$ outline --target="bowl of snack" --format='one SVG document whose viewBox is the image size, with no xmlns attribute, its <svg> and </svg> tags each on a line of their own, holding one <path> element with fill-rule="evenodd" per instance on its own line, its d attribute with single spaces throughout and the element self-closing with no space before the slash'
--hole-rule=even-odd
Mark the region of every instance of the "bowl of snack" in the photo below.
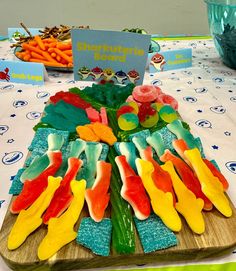
<svg viewBox="0 0 236 271">
<path fill-rule="evenodd" d="M 72 45 L 70 37 L 70 27 L 62 25 L 59 27 L 54 27 L 50 28 L 46 26 L 44 30 L 40 31 L 40 34 L 33 36 L 24 25 L 23 25 L 28 35 L 20 38 L 16 43 L 11 46 L 15 48 L 14 51 L 14 55 L 21 61 L 41 63 L 45 65 L 46 68 L 51 69 L 58 69 L 68 71 L 73 70 Z"/>
<path fill-rule="evenodd" d="M 21 24 L 22 26 L 28 34 L 28 36 L 21 37 L 16 43 L 11 46 L 15 48 L 14 53 L 17 58 L 22 61 L 40 63 L 44 64 L 47 69 L 52 70 L 69 71 L 73 71 L 72 43 L 70 35 L 70 30 L 73 28 L 68 26 L 63 25 L 51 27 L 46 27 L 42 30 L 39 30 L 40 34 L 33 36 L 25 26 Z M 88 27 L 80 26 L 77 28 L 90 28 Z"/>
<path fill-rule="evenodd" d="M 208 19 L 210 31 L 214 41 L 217 50 L 222 59 L 223 63 L 227 66 L 231 68 L 236 69 L 236 0 L 204 0 L 207 5 Z"/>
</svg>

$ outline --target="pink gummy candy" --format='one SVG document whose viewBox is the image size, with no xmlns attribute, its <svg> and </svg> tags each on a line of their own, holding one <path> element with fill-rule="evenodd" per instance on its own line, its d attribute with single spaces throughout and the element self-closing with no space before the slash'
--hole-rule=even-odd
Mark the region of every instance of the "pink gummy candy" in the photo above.
<svg viewBox="0 0 236 271">
<path fill-rule="evenodd" d="M 141 86 L 136 86 L 133 90 L 132 94 L 135 100 L 142 103 L 147 102 L 151 102 L 158 98 L 158 91 L 160 90 L 157 91 L 156 87 L 149 85 L 143 85 Z"/>
<path fill-rule="evenodd" d="M 100 115 L 102 124 L 107 125 L 108 125 L 108 119 L 106 109 L 105 107 L 101 107 L 100 111 Z"/>
<path fill-rule="evenodd" d="M 158 96 L 156 100 L 156 102 L 164 104 L 167 104 L 171 106 L 176 110 L 178 109 L 178 103 L 176 99 L 170 95 L 168 95 L 163 93 L 159 95 Z"/>
<path fill-rule="evenodd" d="M 162 89 L 157 86 L 154 86 L 156 90 L 157 94 L 158 95 L 163 94 L 162 90 L 160 90 Z"/>
<path fill-rule="evenodd" d="M 91 122 L 100 122 L 100 116 L 99 112 L 95 109 L 91 107 L 89 107 L 85 109 L 87 116 Z"/>
</svg>

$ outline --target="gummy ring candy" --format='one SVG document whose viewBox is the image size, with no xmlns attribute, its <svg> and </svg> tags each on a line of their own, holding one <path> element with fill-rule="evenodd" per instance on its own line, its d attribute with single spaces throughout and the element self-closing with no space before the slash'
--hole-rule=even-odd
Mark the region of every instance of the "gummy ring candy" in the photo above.
<svg viewBox="0 0 236 271">
<path fill-rule="evenodd" d="M 154 86 L 158 95 L 163 94 L 162 90 L 160 90 L 162 89 L 157 86 Z"/>
<path fill-rule="evenodd" d="M 147 102 L 151 102 L 158 98 L 158 93 L 157 89 L 153 86 L 147 85 L 141 85 L 143 86 L 138 86 L 134 87 L 132 94 L 135 100 L 142 103 Z"/>
<path fill-rule="evenodd" d="M 176 99 L 170 95 L 164 94 L 160 94 L 159 96 L 158 94 L 158 98 L 157 96 L 156 102 L 164 104 L 167 104 L 171 106 L 176 110 L 178 109 L 178 103 Z"/>
</svg>

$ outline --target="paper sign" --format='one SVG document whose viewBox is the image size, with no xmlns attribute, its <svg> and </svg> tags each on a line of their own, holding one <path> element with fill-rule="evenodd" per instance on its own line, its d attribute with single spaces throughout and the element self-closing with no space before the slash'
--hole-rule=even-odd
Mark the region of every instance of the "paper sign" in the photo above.
<svg viewBox="0 0 236 271">
<path fill-rule="evenodd" d="M 149 71 L 152 73 L 176 69 L 191 67 L 192 65 L 192 51 L 191 47 L 186 49 L 174 50 L 162 51 L 155 53 L 149 54 Z"/>
<path fill-rule="evenodd" d="M 27 32 L 26 32 L 24 28 L 8 28 L 8 37 L 10 42 L 14 42 L 14 43 L 18 41 L 21 36 L 25 37 L 29 36 Z M 28 28 L 29 31 L 32 35 L 33 36 L 40 34 L 39 30 L 43 30 L 43 28 Z"/>
<path fill-rule="evenodd" d="M 92 30 L 78 29 L 72 29 L 71 33 L 72 37 L 72 44 L 74 68 L 74 80 L 99 81 L 104 80 L 113 82 L 119 84 L 126 84 L 131 83 L 138 84 L 142 84 L 148 55 L 148 51 L 150 44 L 150 35 L 139 34 L 126 32 Z"/>
<path fill-rule="evenodd" d="M 44 65 L 40 63 L 23 62 L 19 61 L 11 61 L 1 60 L 0 63 L 0 82 L 10 82 L 28 84 L 38 85 L 42 85 L 44 84 L 44 80 L 47 78 L 47 74 Z"/>
</svg>

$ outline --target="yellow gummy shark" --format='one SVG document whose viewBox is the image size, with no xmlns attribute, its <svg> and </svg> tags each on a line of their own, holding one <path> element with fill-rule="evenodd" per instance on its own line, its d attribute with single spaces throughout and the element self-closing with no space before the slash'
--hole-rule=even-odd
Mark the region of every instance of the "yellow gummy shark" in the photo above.
<svg viewBox="0 0 236 271">
<path fill-rule="evenodd" d="M 193 149 L 184 151 L 184 154 L 190 163 L 194 170 L 200 182 L 203 193 L 206 195 L 216 208 L 220 212 L 225 216 L 228 217 L 232 216 L 232 210 L 229 204 L 229 202 L 225 194 L 224 193 L 223 185 L 222 184 L 217 177 L 214 176 L 210 170 L 206 165 L 202 159 L 199 150 L 196 148 Z"/>
<path fill-rule="evenodd" d="M 154 168 L 151 162 L 137 158 L 136 161 L 136 165 L 138 172 L 138 173 L 142 180 L 144 186 L 151 200 L 151 204 L 154 212 L 161 218 L 163 222 L 167 227 L 173 231 L 177 232 L 180 231 L 182 226 L 180 217 L 179 216 L 173 205 L 173 198 L 171 193 L 169 192 L 166 193 L 161 190 L 157 188 L 152 179 L 152 174 L 154 170 Z"/>
<path fill-rule="evenodd" d="M 37 229 L 42 223 L 42 215 L 49 205 L 52 198 L 56 190 L 59 186 L 62 179 L 61 177 L 55 178 L 49 175 L 48 180 L 48 186 L 36 200 L 29 208 L 20 212 L 12 229 L 9 235 L 8 240 L 8 249 L 13 250 L 19 247 L 33 231 Z"/>
<path fill-rule="evenodd" d="M 203 218 L 202 211 L 204 205 L 204 201 L 203 200 L 199 198 L 197 199 L 194 193 L 188 189 L 179 177 L 175 170 L 172 161 L 168 161 L 163 165 L 161 167 L 170 174 L 175 192 L 178 200 L 175 207 L 178 212 L 182 214 L 192 231 L 198 234 L 202 234 L 205 230 L 205 223 Z"/>
<path fill-rule="evenodd" d="M 52 256 L 61 248 L 65 245 L 72 241 L 76 238 L 77 234 L 74 230 L 74 226 L 78 219 L 84 204 L 85 193 L 86 185 L 86 181 L 84 180 L 77 181 L 73 180 L 70 185 L 71 185 L 71 189 L 74 197 L 70 205 L 66 211 L 59 217 L 50 219 L 48 225 L 48 232 L 47 234 L 40 244 L 38 250 L 38 256 L 40 260 L 44 260 L 48 259 Z"/>
</svg>

